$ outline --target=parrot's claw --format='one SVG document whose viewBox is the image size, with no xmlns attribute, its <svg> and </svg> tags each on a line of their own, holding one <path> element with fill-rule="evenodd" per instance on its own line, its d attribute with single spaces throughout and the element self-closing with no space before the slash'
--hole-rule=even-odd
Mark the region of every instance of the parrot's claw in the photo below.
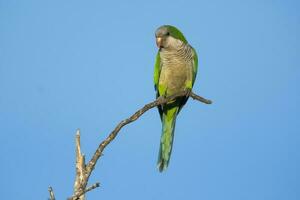
<svg viewBox="0 0 300 200">
<path fill-rule="evenodd" d="M 185 89 L 186 95 L 185 94 L 186 98 L 189 98 L 190 95 L 192 90 L 188 88 L 189 89 Z"/>
<path fill-rule="evenodd" d="M 155 100 L 160 101 L 166 98 L 165 97 L 165 96 L 160 96 Z"/>
</svg>

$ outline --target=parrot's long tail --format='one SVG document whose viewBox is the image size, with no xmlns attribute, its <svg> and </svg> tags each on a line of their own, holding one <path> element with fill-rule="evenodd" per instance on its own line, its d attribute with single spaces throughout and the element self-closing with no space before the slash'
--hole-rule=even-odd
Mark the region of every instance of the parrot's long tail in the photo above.
<svg viewBox="0 0 300 200">
<path fill-rule="evenodd" d="M 160 143 L 160 147 L 158 159 L 157 166 L 160 172 L 161 172 L 167 169 L 169 162 L 172 150 L 172 147 L 174 135 L 175 126 L 176 122 L 176 118 L 178 111 L 178 107 L 174 107 L 170 109 L 163 113 L 162 120 L 162 133 Z"/>
</svg>

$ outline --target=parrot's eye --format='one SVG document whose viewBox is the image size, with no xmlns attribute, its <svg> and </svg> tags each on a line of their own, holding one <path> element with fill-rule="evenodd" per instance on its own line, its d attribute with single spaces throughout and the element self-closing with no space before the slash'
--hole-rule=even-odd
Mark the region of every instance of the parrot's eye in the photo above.
<svg viewBox="0 0 300 200">
<path fill-rule="evenodd" d="M 168 36 L 171 34 L 168 32 L 165 34 Z"/>
</svg>

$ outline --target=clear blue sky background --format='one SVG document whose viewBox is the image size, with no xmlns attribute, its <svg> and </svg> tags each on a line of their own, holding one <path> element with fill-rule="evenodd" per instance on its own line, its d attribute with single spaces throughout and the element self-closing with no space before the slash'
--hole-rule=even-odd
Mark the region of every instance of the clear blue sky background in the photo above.
<svg viewBox="0 0 300 200">
<path fill-rule="evenodd" d="M 101 181 L 102 187 L 88 194 L 88 199 L 137 199 L 152 200 L 156 199 L 255 200 L 300 200 L 300 129 L 299 125 L 300 101 L 299 83 L 300 79 L 300 6 L 299 1 L 158 1 L 38 1 L 10 1 L 0 0 L 0 103 L 1 159 L 0 170 L 1 174 L 0 189 L 2 199 L 46 199 L 48 195 L 47 186 L 52 185 L 58 199 L 64 199 L 72 193 L 74 177 L 74 138 L 76 129 L 81 128 L 83 150 L 89 159 L 99 143 L 114 127 L 117 123 L 154 98 L 155 94 L 152 79 L 156 49 L 153 31 L 162 24 L 171 24 L 180 28 L 198 52 L 199 58 L 199 71 L 194 90 L 197 93 L 213 100 L 214 104 L 206 105 L 190 100 L 178 117 L 172 158 L 168 171 L 162 174 L 157 171 L 156 166 L 161 126 L 157 109 L 150 110 L 136 122 L 124 128 L 118 137 L 106 150 L 89 182 Z"/>
</svg>

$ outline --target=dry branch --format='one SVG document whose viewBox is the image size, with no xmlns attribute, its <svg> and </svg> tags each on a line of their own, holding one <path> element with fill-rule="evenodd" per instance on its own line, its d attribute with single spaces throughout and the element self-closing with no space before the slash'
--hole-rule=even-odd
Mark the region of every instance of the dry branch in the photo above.
<svg viewBox="0 0 300 200">
<path fill-rule="evenodd" d="M 82 194 L 80 195 L 76 195 L 79 197 L 78 200 L 84 200 L 85 198 L 85 197 L 84 193 L 81 192 L 85 190 L 85 186 L 83 183 L 85 182 L 86 176 L 86 175 L 85 156 L 81 153 L 80 136 L 80 130 L 77 130 L 76 135 L 76 176 L 74 186 L 74 194 Z"/>
<path fill-rule="evenodd" d="M 50 198 L 48 199 L 51 200 L 55 200 L 55 198 L 53 190 L 51 186 L 48 188 Z"/>
<path fill-rule="evenodd" d="M 84 194 L 100 186 L 100 183 L 98 182 L 88 187 L 84 190 L 80 190 L 79 193 L 75 193 L 72 197 L 68 198 L 68 200 L 80 200 L 81 197 L 86 195 L 84 195 Z"/>
<path fill-rule="evenodd" d="M 161 97 L 152 102 L 147 104 L 143 107 L 134 113 L 133 115 L 126 119 L 121 121 L 115 128 L 108 136 L 105 140 L 100 143 L 94 154 L 89 162 L 85 165 L 85 156 L 81 153 L 80 140 L 80 132 L 81 131 L 77 130 L 76 137 L 76 175 L 74 187 L 74 194 L 68 200 L 85 200 L 85 194 L 93 189 L 97 188 L 101 184 L 96 183 L 89 187 L 87 185 L 89 178 L 94 169 L 97 162 L 101 156 L 104 150 L 111 141 L 115 139 L 122 127 L 137 120 L 139 117 L 149 110 L 159 105 L 162 105 L 172 101 L 179 97 L 188 96 L 203 103 L 207 104 L 211 104 L 213 102 L 195 94 L 191 91 L 183 91 L 168 97 Z M 51 200 L 55 200 L 53 192 L 51 187 L 49 186 L 50 198 Z M 53 193 L 53 199 L 50 197 Z M 50 191 L 50 187 L 51 189 L 52 193 Z"/>
</svg>

